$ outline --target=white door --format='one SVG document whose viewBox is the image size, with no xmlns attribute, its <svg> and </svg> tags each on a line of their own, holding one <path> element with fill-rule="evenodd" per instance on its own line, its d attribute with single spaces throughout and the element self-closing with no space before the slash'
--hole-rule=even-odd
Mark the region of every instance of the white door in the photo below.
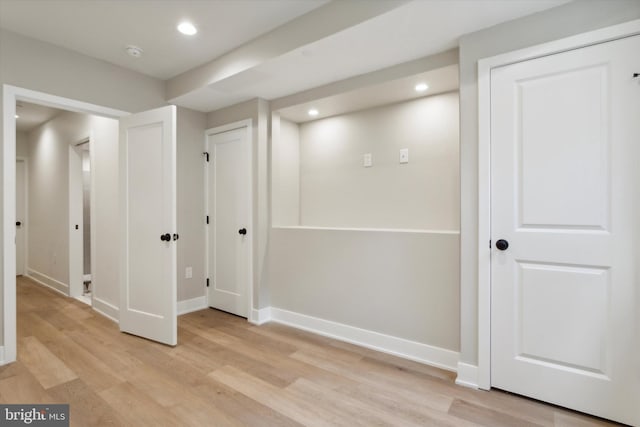
<svg viewBox="0 0 640 427">
<path fill-rule="evenodd" d="M 122 232 L 121 267 L 120 330 L 171 345 L 177 345 L 177 269 L 176 248 L 177 244 L 176 217 L 176 106 L 167 106 L 120 119 L 120 140 L 119 149 L 121 221 Z"/>
<path fill-rule="evenodd" d="M 24 275 L 26 272 L 26 214 L 26 193 L 27 189 L 26 184 L 26 167 L 25 160 L 19 158 L 16 162 L 16 275 Z"/>
<path fill-rule="evenodd" d="M 208 135 L 207 141 L 210 158 L 208 169 L 208 210 L 210 217 L 207 240 L 208 244 L 208 268 L 210 281 L 209 298 L 209 306 L 244 317 L 248 317 L 249 311 L 248 295 L 251 270 L 250 264 L 252 241 L 251 216 L 251 155 L 248 130 L 244 127 L 239 129 Z"/>
<path fill-rule="evenodd" d="M 638 387 L 638 322 L 639 256 L 640 128 L 640 82 L 632 76 L 640 70 L 640 37 L 637 36 L 514 64 L 491 70 L 492 229 L 491 386 L 633 425 L 640 425 L 640 391 Z"/>
</svg>

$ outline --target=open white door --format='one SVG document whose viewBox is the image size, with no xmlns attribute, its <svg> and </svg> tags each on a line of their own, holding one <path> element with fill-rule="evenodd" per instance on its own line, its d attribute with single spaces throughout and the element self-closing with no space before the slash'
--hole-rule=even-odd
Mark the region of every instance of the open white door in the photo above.
<svg viewBox="0 0 640 427">
<path fill-rule="evenodd" d="M 176 106 L 169 106 L 136 114 L 120 119 L 120 191 L 122 239 L 121 266 L 120 330 L 169 345 L 177 345 L 177 281 L 176 270 L 177 266 L 176 195 Z"/>
</svg>

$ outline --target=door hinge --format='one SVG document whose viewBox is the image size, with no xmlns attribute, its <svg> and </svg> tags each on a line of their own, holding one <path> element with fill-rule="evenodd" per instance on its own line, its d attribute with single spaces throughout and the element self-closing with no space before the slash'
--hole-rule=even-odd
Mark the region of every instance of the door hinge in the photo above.
<svg viewBox="0 0 640 427">
<path fill-rule="evenodd" d="M 209 153 L 207 152 L 203 152 L 203 154 L 205 157 L 205 161 L 208 162 L 209 162 Z"/>
<path fill-rule="evenodd" d="M 210 280 L 208 277 L 206 280 L 206 287 L 209 287 L 210 285 Z"/>
<path fill-rule="evenodd" d="M 210 224 L 209 215 L 206 215 L 206 223 L 208 226 L 209 222 Z"/>
<path fill-rule="evenodd" d="M 492 247 L 492 242 L 493 241 L 489 240 L 489 249 L 493 248 Z"/>
</svg>

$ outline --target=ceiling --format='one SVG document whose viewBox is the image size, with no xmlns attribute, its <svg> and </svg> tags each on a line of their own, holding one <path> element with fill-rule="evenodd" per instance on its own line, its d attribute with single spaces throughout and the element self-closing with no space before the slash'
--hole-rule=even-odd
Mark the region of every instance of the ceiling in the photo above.
<svg viewBox="0 0 640 427">
<path fill-rule="evenodd" d="M 49 121 L 65 110 L 58 109 L 49 107 L 25 102 L 19 102 L 16 106 L 16 114 L 20 117 L 16 119 L 16 130 L 19 132 L 28 132 L 40 125 Z"/>
<path fill-rule="evenodd" d="M 331 2 L 324 0 L 134 0 L 124 1 L 102 0 L 0 0 L 0 27 L 92 56 L 167 81 L 167 88 L 178 79 L 199 82 L 166 100 L 171 103 L 207 112 L 258 97 L 273 100 L 333 82 L 417 59 L 456 47 L 459 36 L 566 3 L 570 0 L 335 0 Z M 376 12 L 342 26 L 329 21 L 322 11 L 335 10 L 348 5 L 359 9 L 374 8 Z M 174 27 L 184 18 L 191 19 L 200 30 L 192 39 L 178 33 Z M 202 75 L 204 68 L 218 65 L 237 70 L 215 80 Z M 294 24 L 303 20 L 309 27 L 331 29 L 306 38 Z M 127 55 L 123 47 L 132 43 L 144 49 L 143 57 L 137 59 Z M 350 16 L 334 13 L 335 21 L 346 22 Z M 272 44 L 278 30 L 280 38 L 277 47 Z M 252 55 L 245 55 L 252 48 Z"/>
<path fill-rule="evenodd" d="M 299 123 L 320 119 L 335 115 L 398 102 L 457 90 L 459 86 L 458 78 L 457 65 L 451 65 L 414 75 L 360 88 L 308 102 L 284 108 L 278 111 L 281 117 L 294 122 Z M 424 92 L 418 92 L 414 89 L 418 83 L 424 83 L 428 85 L 428 89 Z M 311 108 L 318 110 L 318 115 L 314 117 L 309 116 L 308 112 Z"/>
<path fill-rule="evenodd" d="M 21 34 L 57 45 L 161 79 L 167 79 L 195 67 L 261 35 L 324 4 L 329 0 L 133 0 L 126 1 L 98 0 L 0 0 L 0 27 Z M 176 31 L 177 24 L 183 20 L 191 20 L 200 31 L 193 37 L 184 36 Z M 144 50 L 143 57 L 136 59 L 126 54 L 125 49 L 129 45 L 136 45 Z"/>
</svg>

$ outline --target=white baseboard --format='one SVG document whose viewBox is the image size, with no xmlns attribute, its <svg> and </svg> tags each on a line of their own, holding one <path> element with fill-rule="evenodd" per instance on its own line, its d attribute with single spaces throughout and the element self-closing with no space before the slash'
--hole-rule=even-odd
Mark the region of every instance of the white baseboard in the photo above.
<svg viewBox="0 0 640 427">
<path fill-rule="evenodd" d="M 271 311 L 271 307 L 267 307 L 262 309 L 252 309 L 249 319 L 249 322 L 256 325 L 261 325 L 268 322 L 272 320 Z"/>
<path fill-rule="evenodd" d="M 95 296 L 93 298 L 93 309 L 100 314 L 108 318 L 116 323 L 119 323 L 119 311 L 118 307 Z"/>
<path fill-rule="evenodd" d="M 459 362 L 457 366 L 457 377 L 455 383 L 458 385 L 475 389 L 479 389 L 478 382 L 478 368 L 477 366 L 461 362 Z"/>
<path fill-rule="evenodd" d="M 4 352 L 5 347 L 4 346 L 0 346 L 0 366 L 2 366 L 6 364 L 5 359 L 5 350 Z"/>
<path fill-rule="evenodd" d="M 40 284 L 64 295 L 69 297 L 69 285 L 59 281 L 33 269 L 28 269 L 27 277 Z"/>
<path fill-rule="evenodd" d="M 458 365 L 459 353 L 457 352 L 368 330 L 276 308 L 271 307 L 270 312 L 272 321 L 332 338 L 400 357 L 455 372 Z"/>
<path fill-rule="evenodd" d="M 181 315 L 204 309 L 208 308 L 208 303 L 206 295 L 188 300 L 178 301 L 177 306 L 177 314 Z"/>
</svg>

